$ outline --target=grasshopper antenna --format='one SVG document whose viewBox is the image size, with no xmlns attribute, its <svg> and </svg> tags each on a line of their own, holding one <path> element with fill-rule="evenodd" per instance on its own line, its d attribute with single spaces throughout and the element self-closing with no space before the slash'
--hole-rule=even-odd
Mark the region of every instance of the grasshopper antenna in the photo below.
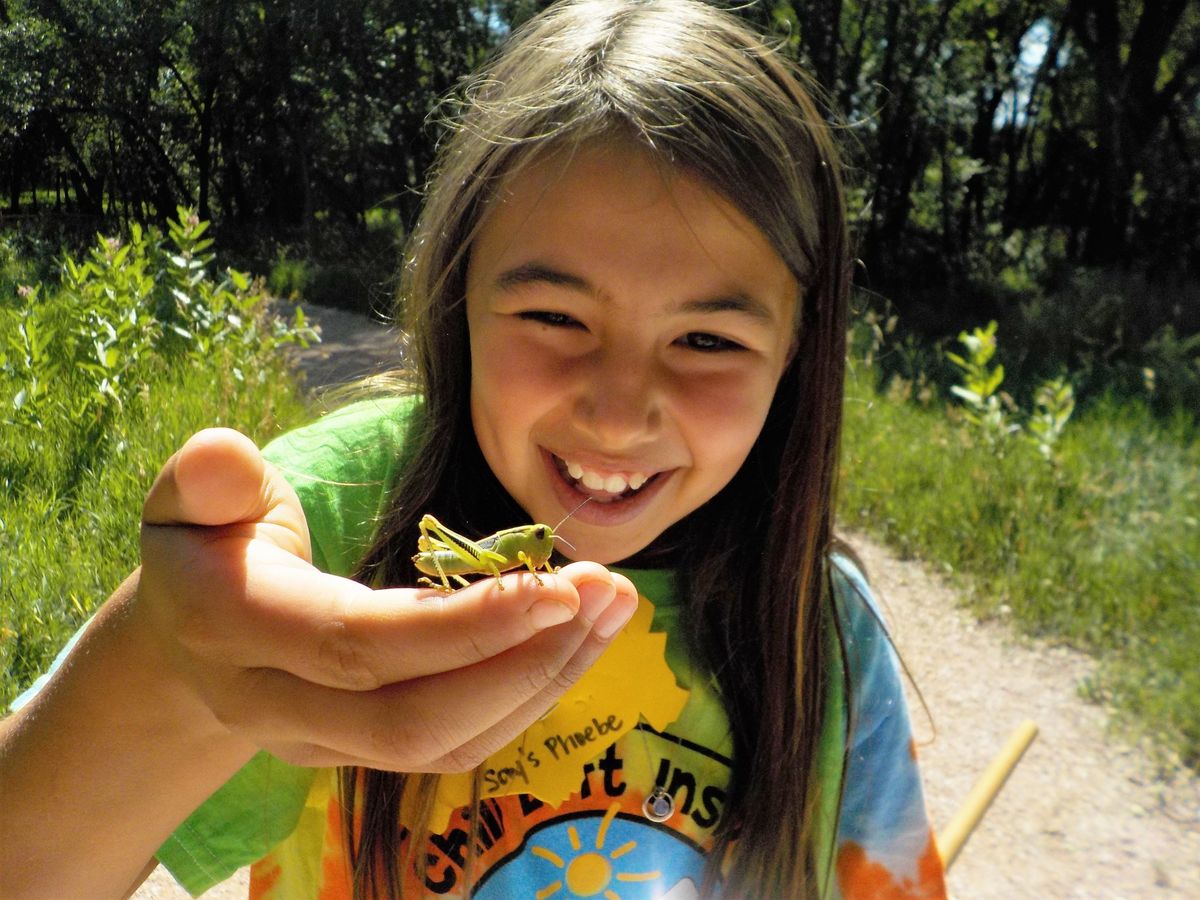
<svg viewBox="0 0 1200 900">
<path fill-rule="evenodd" d="M 591 501 L 592 497 L 585 497 L 584 500 L 573 509 L 552 529 L 556 537 L 558 529 L 587 503 Z"/>
<path fill-rule="evenodd" d="M 567 514 L 552 530 L 552 537 L 556 540 L 560 541 L 573 551 L 577 549 L 568 540 L 557 533 L 558 529 L 564 523 L 568 520 L 584 505 L 592 499 L 591 497 L 585 497 L 585 499 Z"/>
</svg>

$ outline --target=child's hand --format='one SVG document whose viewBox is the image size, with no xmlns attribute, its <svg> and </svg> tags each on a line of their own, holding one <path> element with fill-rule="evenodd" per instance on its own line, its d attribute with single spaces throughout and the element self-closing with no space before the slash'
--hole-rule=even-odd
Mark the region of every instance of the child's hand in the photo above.
<svg viewBox="0 0 1200 900">
<path fill-rule="evenodd" d="M 628 580 L 593 563 L 575 563 L 554 575 L 506 574 L 502 592 L 490 577 L 447 596 L 427 589 L 375 590 L 312 568 L 305 520 L 296 495 L 247 438 L 229 430 L 211 429 L 194 436 L 165 466 L 146 499 L 142 540 L 143 563 L 135 613 L 166 650 L 175 670 L 224 727 L 250 744 L 302 765 L 358 765 L 407 771 L 456 771 L 472 767 L 537 719 L 596 659 L 636 606 L 636 591 Z"/>
<path fill-rule="evenodd" d="M 476 764 L 534 722 L 594 661 L 637 605 L 630 582 L 593 563 L 575 563 L 556 575 L 506 574 L 502 592 L 490 577 L 448 596 L 426 589 L 373 590 L 311 567 L 307 529 L 296 495 L 247 438 L 218 428 L 193 437 L 165 466 L 145 500 L 141 566 L 98 612 L 62 668 L 28 706 L 0 722 L 0 782 L 22 786 L 0 804 L 0 896 L 126 896 L 151 867 L 154 852 L 183 819 L 262 747 L 304 766 L 353 764 L 407 771 L 463 770 Z"/>
</svg>

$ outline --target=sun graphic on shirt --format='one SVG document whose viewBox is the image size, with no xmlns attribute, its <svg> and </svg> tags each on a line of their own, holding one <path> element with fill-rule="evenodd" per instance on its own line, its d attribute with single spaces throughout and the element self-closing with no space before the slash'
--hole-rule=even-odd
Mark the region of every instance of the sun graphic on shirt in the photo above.
<svg viewBox="0 0 1200 900">
<path fill-rule="evenodd" d="M 632 873 L 616 871 L 617 861 L 637 847 L 637 841 L 628 841 L 607 854 L 603 853 L 608 829 L 618 810 L 618 803 L 613 803 L 606 811 L 596 835 L 594 848 L 582 852 L 582 843 L 575 826 L 568 827 L 568 838 L 575 855 L 568 861 L 545 847 L 533 847 L 531 852 L 563 871 L 563 877 L 547 885 L 536 893 L 537 900 L 545 900 L 559 893 L 564 887 L 576 896 L 585 897 L 601 895 L 608 900 L 620 900 L 620 895 L 609 887 L 615 881 L 621 883 L 653 881 L 661 876 L 659 871 Z"/>
</svg>

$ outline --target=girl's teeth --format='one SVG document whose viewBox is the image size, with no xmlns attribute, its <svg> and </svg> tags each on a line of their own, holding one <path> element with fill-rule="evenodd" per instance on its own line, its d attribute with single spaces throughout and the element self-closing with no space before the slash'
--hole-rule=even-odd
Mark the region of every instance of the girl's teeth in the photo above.
<svg viewBox="0 0 1200 900">
<path fill-rule="evenodd" d="M 649 477 L 640 473 L 633 474 L 627 478 L 620 474 L 605 475 L 586 469 L 580 464 L 573 461 L 563 460 L 566 471 L 569 476 L 590 490 L 601 491 L 612 494 L 621 494 L 630 489 L 637 490 L 647 483 Z"/>
</svg>

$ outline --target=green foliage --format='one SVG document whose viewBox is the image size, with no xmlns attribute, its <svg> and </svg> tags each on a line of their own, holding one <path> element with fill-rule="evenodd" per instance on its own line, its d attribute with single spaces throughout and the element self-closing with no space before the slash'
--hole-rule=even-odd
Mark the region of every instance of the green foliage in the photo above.
<svg viewBox="0 0 1200 900">
<path fill-rule="evenodd" d="M 31 285 L 55 277 L 58 266 L 56 257 L 61 243 L 57 235 L 46 234 L 34 229 L 23 229 L 12 232 L 0 232 L 0 309 L 8 308 L 13 309 L 25 306 L 25 300 L 19 296 L 17 290 L 22 285 Z"/>
<path fill-rule="evenodd" d="M 1035 382 L 1056 368 L 1068 367 L 1080 396 L 1098 396 L 1109 390 L 1144 401 L 1161 414 L 1168 415 L 1176 408 L 1200 410 L 1200 314 L 1200 284 L 1186 279 L 1160 278 L 1146 272 L 1115 267 L 1083 269 L 1064 266 L 1046 286 L 1027 291 L 1001 319 L 1007 346 L 1001 350 L 1012 376 L 1025 385 Z"/>
<path fill-rule="evenodd" d="M 1028 429 L 1042 441 L 1052 429 L 1055 465 L 1030 465 L 1031 453 L 999 453 L 979 438 L 977 425 L 878 391 L 874 372 L 860 367 L 848 384 L 840 522 L 876 533 L 904 553 L 936 561 L 949 573 L 963 575 L 978 610 L 988 615 L 1010 615 L 1023 630 L 1091 652 L 1100 660 L 1099 674 L 1087 690 L 1117 707 L 1128 723 L 1161 737 L 1192 765 L 1200 765 L 1200 672 L 1195 665 L 1195 647 L 1200 645 L 1200 608 L 1195 601 L 1195 586 L 1200 583 L 1200 442 L 1188 416 L 1162 422 L 1142 403 L 1110 398 L 1094 404 L 1063 426 L 1069 405 L 1064 383 L 1048 383 Z"/>
<path fill-rule="evenodd" d="M 301 300 L 307 303 L 365 313 L 388 313 L 394 304 L 396 272 L 400 259 L 404 231 L 398 215 L 394 210 L 375 208 L 367 211 L 363 227 L 350 233 L 338 231 L 335 225 L 323 224 L 316 252 L 310 252 L 302 245 L 267 241 L 271 252 L 262 251 L 248 264 L 265 272 L 267 288 L 273 296 Z"/>
<path fill-rule="evenodd" d="M 167 0 L 152 4 L 118 4 L 68 0 L 53 3 L 7 3 L 0 24 L 0 182 L 15 185 L 18 199 L 30 188 L 50 189 L 55 203 L 76 211 L 163 220 L 179 202 L 193 202 L 219 223 L 258 221 L 277 229 L 309 229 L 318 213 L 325 210 L 353 229 L 367 209 L 386 198 L 411 219 L 438 134 L 425 126 L 440 97 L 495 44 L 497 20 L 527 5 L 466 0 L 365 0 L 359 4 L 266 2 L 213 5 L 189 0 Z"/>
<path fill-rule="evenodd" d="M 1040 455 L 1048 461 L 1053 461 L 1055 448 L 1061 439 L 1064 430 L 1075 409 L 1075 400 L 1073 388 L 1064 378 L 1060 377 L 1043 383 L 1037 388 L 1034 399 L 1035 409 L 1028 419 L 1026 434 Z"/>
<path fill-rule="evenodd" d="M 312 277 L 311 265 L 306 260 L 293 258 L 281 251 L 272 265 L 266 280 L 267 288 L 273 296 L 282 297 L 294 300 L 304 296 Z"/>
<path fill-rule="evenodd" d="M 1178 335 L 1170 324 L 1156 332 L 1142 348 L 1142 385 L 1150 396 L 1151 401 L 1157 408 L 1166 410 L 1183 409 L 1200 410 L 1200 332 L 1186 337 Z"/>
<path fill-rule="evenodd" d="M 1010 437 L 1022 432 L 1022 424 L 1012 416 L 1021 412 L 1010 396 L 1000 391 L 1005 373 L 1002 365 L 989 365 L 997 350 L 997 323 L 993 320 L 984 328 L 976 328 L 970 333 L 962 332 L 958 338 L 968 351 L 966 357 L 950 352 L 944 355 L 962 372 L 964 384 L 951 386 L 951 392 L 962 400 L 966 407 L 963 416 L 984 438 L 986 445 L 997 455 L 1003 456 Z M 1054 450 L 1075 407 L 1074 388 L 1065 378 L 1059 377 L 1039 384 L 1034 393 L 1034 411 L 1028 415 L 1023 434 L 1045 460 L 1054 462 Z"/>
<path fill-rule="evenodd" d="M 284 344 L 308 341 L 313 335 L 298 309 L 291 325 L 268 313 L 261 285 L 233 269 L 216 278 L 204 224 L 190 211 L 179 209 L 179 220 L 169 223 L 167 237 L 132 224 L 127 240 L 100 236 L 84 260 L 63 259 L 60 286 L 53 298 L 43 296 L 42 286 L 21 286 L 17 293 L 26 303 L 15 312 L 0 364 L 5 405 L 3 422 L 21 431 L 32 458 L 70 454 L 71 489 L 77 479 L 105 457 L 111 433 L 110 424 L 128 405 L 140 403 L 149 384 L 173 369 L 224 356 L 237 357 L 240 348 L 268 354 Z M 72 423 L 73 432 L 49 437 L 47 427 L 50 422 Z M 229 371 L 236 381 L 247 377 L 235 361 Z M 265 369 L 250 375 L 267 378 Z"/>
<path fill-rule="evenodd" d="M 990 448 L 1002 453 L 1005 440 L 1020 429 L 1020 425 L 1009 421 L 1008 411 L 1003 403 L 999 388 L 1004 378 L 1004 369 L 1002 365 L 989 366 L 996 349 L 995 335 L 997 324 L 993 319 L 984 329 L 977 328 L 969 334 L 964 332 L 958 336 L 968 353 L 966 358 L 950 352 L 946 353 L 947 358 L 962 370 L 965 384 L 952 386 L 951 391 L 966 403 L 965 418 L 980 430 Z"/>
<path fill-rule="evenodd" d="M 261 286 L 237 271 L 218 272 L 208 251 L 204 224 L 183 210 L 166 237 L 134 226 L 124 239 L 101 237 L 84 257 L 63 259 L 60 284 L 25 284 L 0 306 L 0 334 L 6 339 L 0 366 L 0 528 L 0 708 L 45 667 L 66 638 L 137 563 L 137 522 L 142 499 L 160 465 L 193 431 L 216 423 L 238 428 L 260 441 L 304 414 L 282 347 L 313 337 L 299 312 L 289 323 L 269 310 Z"/>
</svg>

